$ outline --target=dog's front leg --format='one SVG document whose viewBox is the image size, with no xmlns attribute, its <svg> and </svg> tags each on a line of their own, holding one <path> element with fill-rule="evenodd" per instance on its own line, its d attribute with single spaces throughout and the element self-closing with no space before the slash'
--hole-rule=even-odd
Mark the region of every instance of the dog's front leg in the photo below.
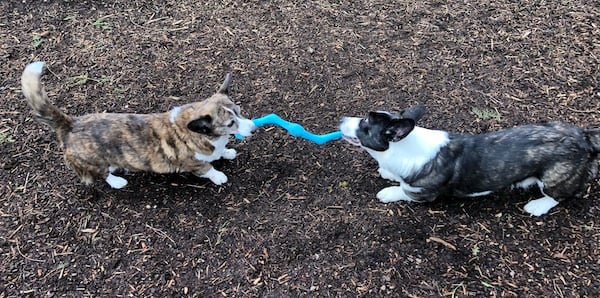
<svg viewBox="0 0 600 298">
<path fill-rule="evenodd" d="M 384 168 L 380 167 L 379 167 L 378 171 L 381 177 L 389 180 L 399 182 L 403 182 L 402 180 L 390 171 Z"/>
<path fill-rule="evenodd" d="M 401 179 L 400 179 L 400 186 L 394 186 L 388 187 L 383 189 L 377 193 L 377 197 L 381 202 L 386 203 L 398 201 L 403 200 L 401 201 L 418 202 L 422 200 L 416 199 L 409 194 L 421 193 L 423 189 L 419 187 L 414 187 L 408 184 Z"/>
<path fill-rule="evenodd" d="M 225 148 L 223 149 L 218 151 L 212 152 L 214 153 L 210 155 L 206 155 L 199 153 L 195 153 L 195 154 L 194 158 L 199 161 L 208 163 L 221 158 L 230 160 L 235 158 L 237 155 L 237 151 L 234 149 Z"/>
<path fill-rule="evenodd" d="M 408 195 L 407 195 L 402 186 L 390 186 L 392 187 L 387 187 L 378 192 L 376 196 L 381 202 L 386 203 L 394 202 L 402 200 L 403 201 L 416 201 L 413 199 Z"/>
<path fill-rule="evenodd" d="M 229 148 L 225 148 L 222 153 L 221 157 L 224 159 L 230 160 L 234 159 L 237 155 L 237 151 L 234 149 Z"/>
<path fill-rule="evenodd" d="M 203 168 L 199 170 L 194 172 L 195 175 L 204 178 L 208 178 L 212 182 L 217 185 L 221 185 L 227 182 L 228 181 L 228 177 L 222 172 L 215 169 L 214 168 L 211 164 L 207 163 Z"/>
</svg>

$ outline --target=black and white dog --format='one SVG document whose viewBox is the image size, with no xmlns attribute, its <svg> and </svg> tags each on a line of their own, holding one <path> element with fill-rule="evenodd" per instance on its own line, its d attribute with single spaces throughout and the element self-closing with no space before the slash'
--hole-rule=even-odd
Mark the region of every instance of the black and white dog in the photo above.
<svg viewBox="0 0 600 298">
<path fill-rule="evenodd" d="M 482 196 L 512 186 L 526 188 L 536 184 L 543 194 L 542 198 L 530 201 L 524 207 L 525 211 L 536 216 L 545 214 L 562 200 L 573 197 L 582 197 L 586 183 L 596 176 L 598 169 L 598 154 L 600 150 L 600 129 L 585 129 L 559 122 L 536 125 L 528 125 L 482 134 L 454 134 L 443 131 L 426 129 L 415 125 L 425 112 L 425 108 L 419 105 L 394 114 L 386 112 L 370 112 L 367 118 L 346 117 L 342 120 L 340 128 L 346 140 L 353 145 L 363 147 L 378 163 L 380 177 L 398 182 L 399 186 L 386 187 L 376 195 L 379 200 L 386 203 L 402 200 L 419 202 L 432 201 L 441 195 L 464 197 Z"/>
</svg>

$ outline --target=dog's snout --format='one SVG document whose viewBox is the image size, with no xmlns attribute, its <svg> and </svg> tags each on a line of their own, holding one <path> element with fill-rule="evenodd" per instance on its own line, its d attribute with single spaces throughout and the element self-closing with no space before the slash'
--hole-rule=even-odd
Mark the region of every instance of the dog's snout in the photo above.
<svg viewBox="0 0 600 298">
<path fill-rule="evenodd" d="M 239 118 L 238 121 L 238 129 L 237 133 L 243 136 L 250 136 L 257 128 L 253 121 L 245 118 Z"/>
<path fill-rule="evenodd" d="M 340 121 L 340 128 L 346 127 L 346 129 L 350 129 L 348 128 L 355 126 L 356 120 L 360 118 L 350 117 L 343 117 Z"/>
</svg>

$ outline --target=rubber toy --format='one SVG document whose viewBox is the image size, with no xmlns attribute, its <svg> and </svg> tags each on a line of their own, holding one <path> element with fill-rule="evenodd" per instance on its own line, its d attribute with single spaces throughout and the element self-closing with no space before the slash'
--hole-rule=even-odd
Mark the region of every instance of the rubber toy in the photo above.
<svg viewBox="0 0 600 298">
<path fill-rule="evenodd" d="M 306 131 L 304 127 L 297 123 L 290 122 L 283 119 L 276 114 L 268 114 L 268 115 L 258 118 L 252 120 L 257 127 L 259 127 L 270 124 L 279 126 L 287 130 L 290 135 L 306 139 L 320 145 L 324 144 L 330 141 L 342 138 L 342 134 L 341 131 L 336 131 L 321 135 L 317 135 Z M 236 134 L 236 139 L 244 139 L 241 135 Z"/>
</svg>

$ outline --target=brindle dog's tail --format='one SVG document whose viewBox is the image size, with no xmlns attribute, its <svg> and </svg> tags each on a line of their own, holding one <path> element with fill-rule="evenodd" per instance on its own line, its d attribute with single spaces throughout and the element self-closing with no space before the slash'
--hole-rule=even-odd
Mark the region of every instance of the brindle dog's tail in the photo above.
<svg viewBox="0 0 600 298">
<path fill-rule="evenodd" d="M 34 113 L 41 121 L 51 126 L 57 133 L 58 139 L 61 145 L 62 145 L 65 135 L 71 130 L 72 124 L 72 118 L 50 103 L 40 80 L 45 62 L 38 61 L 27 65 L 22 75 L 21 81 L 22 87 L 22 91 Z"/>
<path fill-rule="evenodd" d="M 600 153 L 600 129 L 587 129 L 583 131 L 586 138 L 590 143 L 593 149 L 596 153 Z"/>
</svg>

